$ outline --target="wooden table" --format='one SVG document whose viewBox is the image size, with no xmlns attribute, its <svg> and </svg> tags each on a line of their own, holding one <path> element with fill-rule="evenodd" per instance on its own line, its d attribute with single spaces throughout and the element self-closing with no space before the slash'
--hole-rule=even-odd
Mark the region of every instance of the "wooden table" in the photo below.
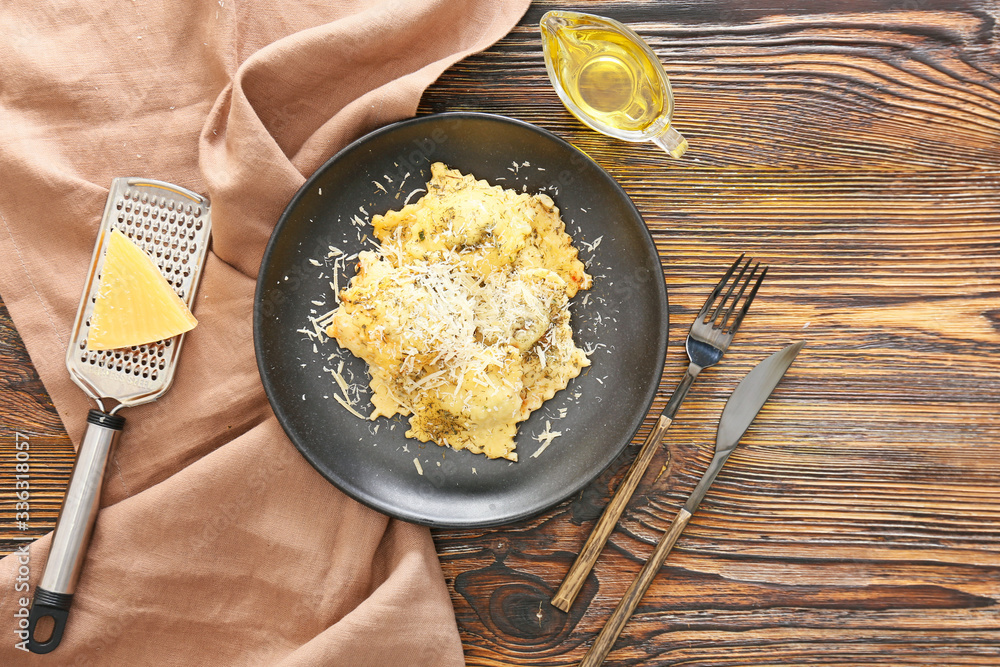
<svg viewBox="0 0 1000 667">
<path fill-rule="evenodd" d="M 539 17 L 555 2 L 537 2 L 508 38 L 450 69 L 425 95 L 419 112 L 470 110 L 497 112 L 537 124 L 575 143 L 618 179 L 644 215 L 660 252 L 670 300 L 671 341 L 655 414 L 683 373 L 685 330 L 723 267 L 744 250 L 772 265 L 768 279 L 726 358 L 699 379 L 573 609 L 566 615 L 547 603 L 637 450 L 633 446 L 584 492 L 540 516 L 498 529 L 433 532 L 452 596 L 469 665 L 564 665 L 577 663 L 709 462 L 719 413 L 735 384 L 758 360 L 793 340 L 809 342 L 728 463 L 616 645 L 608 664 L 633 665 L 1000 665 L 1000 63 L 1000 6 L 987 0 L 868 0 L 852 3 L 773 3 L 712 0 L 699 3 L 591 2 L 575 6 L 630 23 L 657 51 L 674 82 L 677 127 L 692 143 L 684 161 L 671 161 L 654 146 L 613 141 L 585 129 L 562 108 L 545 74 L 537 28 Z M 6 313 L 0 308 L 0 479 L 12 480 L 15 434 L 27 434 L 32 444 L 32 531 L 51 530 L 72 464 L 72 448 Z M 13 504 L 5 494 L 0 516 L 0 550 L 12 551 Z M 653 423 L 653 412 L 635 439 L 639 443 Z"/>
</svg>

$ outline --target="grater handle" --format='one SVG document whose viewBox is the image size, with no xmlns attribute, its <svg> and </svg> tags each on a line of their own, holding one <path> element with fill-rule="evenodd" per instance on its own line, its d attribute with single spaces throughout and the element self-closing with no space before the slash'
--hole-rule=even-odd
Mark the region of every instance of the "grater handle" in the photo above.
<svg viewBox="0 0 1000 667">
<path fill-rule="evenodd" d="M 33 653 L 47 653 L 59 646 L 66 623 L 70 606 L 96 519 L 106 465 L 111 452 L 117 443 L 125 422 L 125 418 L 94 409 L 89 411 L 86 429 L 54 532 L 48 557 L 41 579 L 36 589 L 29 614 L 28 647 Z M 46 617 L 51 617 L 55 623 L 50 637 L 40 641 L 35 638 L 37 622 Z"/>
</svg>

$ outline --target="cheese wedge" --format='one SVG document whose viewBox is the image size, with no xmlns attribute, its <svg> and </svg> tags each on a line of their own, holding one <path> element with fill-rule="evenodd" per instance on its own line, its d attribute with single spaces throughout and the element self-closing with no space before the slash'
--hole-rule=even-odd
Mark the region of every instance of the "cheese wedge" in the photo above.
<svg viewBox="0 0 1000 667">
<path fill-rule="evenodd" d="M 198 323 L 187 306 L 170 285 L 152 259 L 119 230 L 113 229 L 109 240 L 96 299 L 91 317 L 86 347 L 92 350 L 105 350 L 144 344 L 166 339 L 191 330 Z"/>
</svg>

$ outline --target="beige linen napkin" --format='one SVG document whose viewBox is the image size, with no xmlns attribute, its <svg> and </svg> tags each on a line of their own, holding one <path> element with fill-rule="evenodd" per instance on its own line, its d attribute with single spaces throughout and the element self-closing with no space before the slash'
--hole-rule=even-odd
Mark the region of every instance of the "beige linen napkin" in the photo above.
<svg viewBox="0 0 1000 667">
<path fill-rule="evenodd" d="M 450 64 L 500 38 L 519 20 L 529 0 L 416 0 L 381 2 L 358 0 L 125 0 L 99 3 L 57 0 L 44 3 L 7 3 L 0 13 L 0 293 L 71 436 L 78 442 L 91 403 L 69 378 L 63 360 L 110 181 L 114 176 L 140 176 L 170 181 L 211 197 L 215 238 L 194 309 L 201 324 L 188 335 L 172 389 L 155 403 L 122 411 L 128 422 L 106 479 L 101 511 L 61 646 L 46 657 L 18 651 L 12 630 L 0 635 L 0 664 L 195 665 L 455 665 L 464 662 L 455 619 L 428 529 L 387 518 L 347 498 L 319 476 L 289 443 L 267 404 L 255 366 L 251 330 L 252 299 L 259 262 L 277 216 L 307 176 L 348 142 L 383 124 L 413 115 L 422 90 Z M 0 626 L 13 627 L 17 563 L 8 556 L 0 564 Z M 40 578 L 50 540 L 45 536 L 30 548 L 32 591 Z"/>
</svg>

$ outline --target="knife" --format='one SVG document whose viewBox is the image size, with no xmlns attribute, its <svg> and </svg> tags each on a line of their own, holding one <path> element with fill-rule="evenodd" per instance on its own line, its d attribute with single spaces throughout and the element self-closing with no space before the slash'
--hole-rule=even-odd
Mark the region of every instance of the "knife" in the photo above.
<svg viewBox="0 0 1000 667">
<path fill-rule="evenodd" d="M 595 667 L 604 661 L 627 622 L 665 561 L 669 553 L 732 452 L 774 389 L 805 343 L 801 341 L 786 347 L 763 360 L 742 379 L 727 401 L 719 422 L 714 457 L 706 472 L 657 545 L 654 551 L 621 600 L 581 663 L 579 667 Z"/>
</svg>

